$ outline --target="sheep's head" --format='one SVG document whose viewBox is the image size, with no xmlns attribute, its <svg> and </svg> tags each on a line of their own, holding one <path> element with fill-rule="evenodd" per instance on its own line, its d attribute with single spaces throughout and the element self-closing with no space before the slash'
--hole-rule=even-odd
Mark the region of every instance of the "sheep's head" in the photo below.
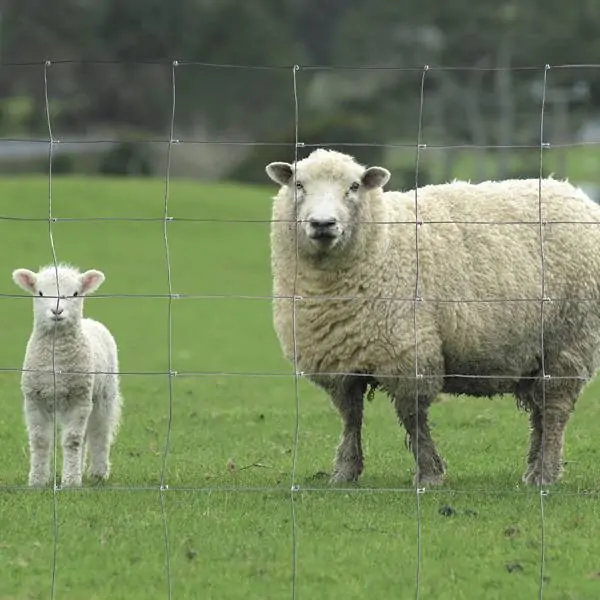
<svg viewBox="0 0 600 600">
<path fill-rule="evenodd" d="M 312 256 L 323 256 L 339 254 L 351 242 L 358 224 L 365 213 L 364 205 L 368 200 L 368 193 L 372 190 L 383 186 L 390 180 L 390 172 L 384 168 L 375 166 L 367 168 L 355 162 L 351 156 L 333 151 L 318 149 L 305 159 L 298 162 L 294 165 L 283 162 L 273 162 L 266 166 L 266 173 L 274 182 L 282 186 L 277 202 L 284 202 L 286 207 L 281 211 L 288 214 L 290 219 L 298 222 L 299 238 L 298 242 L 301 250 Z"/>
<path fill-rule="evenodd" d="M 95 270 L 89 270 L 81 274 L 76 268 L 61 264 L 56 267 L 54 265 L 46 266 L 36 273 L 27 269 L 17 269 L 12 273 L 13 280 L 18 286 L 32 294 L 34 298 L 34 318 L 36 326 L 49 331 L 55 327 L 64 327 L 78 323 L 83 313 L 83 305 L 84 297 L 93 292 L 101 285 L 105 278 L 102 272 Z"/>
</svg>

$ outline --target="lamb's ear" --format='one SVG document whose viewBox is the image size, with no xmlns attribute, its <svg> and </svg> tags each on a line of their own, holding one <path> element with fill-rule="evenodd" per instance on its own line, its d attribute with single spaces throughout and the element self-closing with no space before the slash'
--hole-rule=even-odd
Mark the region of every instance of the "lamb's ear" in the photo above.
<svg viewBox="0 0 600 600">
<path fill-rule="evenodd" d="M 80 275 L 81 287 L 82 294 L 90 294 L 97 290 L 104 281 L 106 276 L 100 271 L 96 270 L 88 270 Z"/>
<path fill-rule="evenodd" d="M 35 287 L 37 279 L 37 274 L 27 269 L 21 268 L 13 271 L 12 276 L 14 282 L 20 287 L 24 290 L 33 293 L 35 292 Z"/>
<path fill-rule="evenodd" d="M 361 180 L 366 189 L 373 189 L 378 187 L 382 187 L 391 179 L 391 173 L 383 167 L 374 166 L 365 170 L 362 176 Z"/>
<path fill-rule="evenodd" d="M 265 170 L 270 179 L 282 186 L 288 185 L 293 175 L 293 168 L 291 164 L 284 162 L 272 162 L 266 166 Z"/>
</svg>

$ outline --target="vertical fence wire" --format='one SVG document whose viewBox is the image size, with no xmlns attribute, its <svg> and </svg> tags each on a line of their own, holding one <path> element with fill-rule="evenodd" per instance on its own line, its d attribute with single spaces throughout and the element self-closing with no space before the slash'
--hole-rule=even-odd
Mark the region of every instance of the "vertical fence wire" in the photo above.
<svg viewBox="0 0 600 600">
<path fill-rule="evenodd" d="M 173 404 L 173 378 L 174 374 L 172 360 L 172 307 L 173 299 L 172 274 L 168 233 L 168 226 L 172 219 L 169 215 L 170 178 L 173 145 L 176 141 L 174 136 L 176 101 L 176 68 L 179 62 L 173 61 L 171 68 L 171 107 L 169 125 L 169 138 L 166 163 L 164 191 L 163 237 L 166 272 L 168 288 L 167 331 L 167 341 L 168 353 L 167 357 L 168 375 L 168 421 L 160 479 L 159 495 L 164 529 L 165 561 L 168 599 L 171 600 L 172 596 L 171 560 L 167 509 L 165 502 L 165 493 L 168 488 L 166 481 L 167 462 L 169 453 L 172 428 Z"/>
<path fill-rule="evenodd" d="M 545 224 L 543 219 L 542 200 L 543 156 L 544 149 L 550 146 L 544 140 L 544 122 L 548 72 L 551 66 L 547 64 L 544 69 L 540 119 L 539 173 L 538 184 L 538 205 L 540 257 L 541 267 L 540 329 L 541 378 L 542 408 L 542 432 L 540 450 L 540 478 L 539 491 L 540 513 L 540 559 L 539 582 L 539 600 L 543 599 L 544 592 L 545 554 L 546 548 L 544 499 L 548 492 L 544 488 L 544 480 L 545 464 L 544 457 L 546 438 L 546 383 L 549 376 L 546 371 L 544 332 L 544 323 L 545 305 L 547 301 L 546 295 L 545 272 L 544 235 Z"/>
<path fill-rule="evenodd" d="M 294 431 L 293 436 L 291 496 L 292 546 L 292 600 L 296 600 L 297 594 L 297 524 L 296 519 L 295 496 L 300 489 L 296 482 L 296 476 L 300 420 L 300 407 L 299 378 L 301 374 L 298 367 L 297 332 L 296 309 L 298 276 L 299 276 L 299 232 L 298 203 L 296 182 L 299 141 L 299 112 L 297 74 L 300 69 L 300 65 L 294 65 L 292 70 L 293 76 L 294 118 L 294 170 L 293 174 L 294 184 L 295 250 L 294 278 L 292 304 L 292 325 L 294 377 L 295 413 Z"/>
<path fill-rule="evenodd" d="M 415 161 L 415 183 L 414 198 L 415 220 L 415 281 L 413 305 L 414 362 L 415 384 L 415 434 L 414 438 L 415 460 L 415 497 L 417 520 L 417 559 L 415 596 L 416 600 L 420 599 L 422 550 L 421 523 L 421 495 L 424 490 L 420 487 L 419 448 L 419 379 L 423 375 L 419 373 L 418 348 L 418 332 L 417 307 L 421 301 L 419 284 L 420 274 L 419 235 L 419 229 L 422 223 L 419 218 L 418 199 L 420 155 L 423 147 L 422 133 L 425 79 L 429 68 L 426 64 L 422 71 L 420 87 L 418 127 Z"/>
<path fill-rule="evenodd" d="M 53 484 L 52 495 L 53 541 L 51 587 L 51 600 L 56 597 L 56 582 L 59 529 L 58 514 L 58 496 L 59 486 L 57 481 L 58 477 L 58 441 L 57 406 L 57 382 L 56 359 L 56 335 L 57 323 L 55 322 L 53 327 L 52 344 L 53 406 Z M 53 135 L 48 86 L 48 68 L 52 65 L 50 60 L 44 62 L 43 76 L 44 82 L 44 104 L 49 138 L 48 163 L 48 232 L 57 286 L 57 310 L 60 297 L 57 256 L 52 227 L 54 221 L 53 212 L 52 177 L 52 172 L 55 140 Z"/>
</svg>

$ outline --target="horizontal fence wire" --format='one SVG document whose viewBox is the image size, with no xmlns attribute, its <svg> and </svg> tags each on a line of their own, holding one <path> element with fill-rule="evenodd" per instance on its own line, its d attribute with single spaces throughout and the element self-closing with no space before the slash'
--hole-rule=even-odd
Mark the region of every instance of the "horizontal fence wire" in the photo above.
<svg viewBox="0 0 600 600">
<path fill-rule="evenodd" d="M 600 221 L 578 220 L 571 221 L 542 219 L 543 154 L 554 149 L 600 145 L 600 140 L 552 143 L 545 140 L 544 121 L 548 77 L 551 70 L 599 69 L 600 64 L 571 64 L 505 67 L 436 66 L 414 67 L 379 66 L 259 65 L 221 64 L 187 61 L 49 60 L 38 62 L 0 62 L 0 68 L 37 66 L 43 70 L 45 104 L 48 138 L 0 138 L 0 143 L 27 142 L 48 145 L 48 217 L 0 215 L 0 222 L 47 222 L 54 268 L 59 264 L 54 238 L 53 225 L 60 223 L 101 222 L 122 222 L 161 223 L 168 293 L 124 293 L 98 294 L 89 299 L 161 299 L 167 301 L 167 369 L 155 371 L 120 370 L 120 376 L 154 376 L 168 379 L 167 408 L 168 422 L 158 481 L 123 486 L 111 484 L 93 488 L 63 488 L 58 484 L 57 456 L 56 376 L 90 372 L 57 370 L 54 362 L 51 370 L 0 367 L 0 374 L 35 372 L 53 374 L 55 399 L 54 406 L 53 490 L 52 499 L 53 545 L 50 598 L 55 599 L 59 567 L 59 497 L 66 494 L 158 491 L 164 530 L 166 596 L 171 600 L 173 591 L 166 494 L 191 493 L 258 493 L 289 494 L 291 510 L 291 598 L 296 600 L 299 580 L 297 501 L 299 493 L 338 494 L 413 494 L 416 505 L 416 548 L 415 598 L 420 599 L 422 579 L 421 497 L 447 494 L 505 496 L 539 494 L 540 517 L 539 600 L 544 597 L 547 540 L 545 502 L 548 495 L 600 498 L 600 489 L 549 490 L 541 484 L 533 491 L 521 485 L 501 489 L 477 488 L 467 489 L 444 487 L 438 490 L 420 487 L 416 478 L 413 486 L 387 487 L 352 486 L 320 487 L 300 478 L 297 471 L 301 410 L 300 380 L 316 376 L 353 376 L 385 379 L 391 375 L 372 373 L 302 371 L 298 365 L 296 331 L 296 308 L 303 302 L 355 301 L 362 302 L 413 302 L 414 372 L 393 378 L 415 381 L 415 400 L 416 430 L 419 426 L 419 383 L 431 379 L 541 380 L 543 410 L 546 402 L 545 388 L 549 381 L 570 379 L 590 382 L 592 377 L 553 375 L 544 364 L 544 313 L 549 303 L 568 302 L 599 302 L 600 298 L 547 297 L 544 251 L 544 232 L 547 227 L 600 225 Z M 294 149 L 294 166 L 299 160 L 299 149 L 323 147 L 357 147 L 404 149 L 415 152 L 415 189 L 405 194 L 414 193 L 415 220 L 402 221 L 368 221 L 366 225 L 405 225 L 414 228 L 416 268 L 414 295 L 409 297 L 385 296 L 304 296 L 296 294 L 299 261 L 298 234 L 296 238 L 296 267 L 294 293 L 288 296 L 223 293 L 175 293 L 173 286 L 168 232 L 177 223 L 271 224 L 277 222 L 301 224 L 303 220 L 246 219 L 206 217 L 179 217 L 170 210 L 172 148 L 188 144 L 290 147 Z M 293 405 L 294 418 L 292 448 L 291 482 L 275 486 L 174 485 L 167 482 L 167 464 L 169 456 L 174 406 L 177 402 L 173 381 L 184 378 L 292 378 L 294 382 Z M 171 67 L 172 99 L 169 118 L 170 134 L 168 138 L 56 139 L 53 134 L 48 86 L 49 73 L 53 67 L 68 64 L 91 65 L 162 65 Z M 426 374 L 420 372 L 416 310 L 419 303 L 498 304 L 496 303 L 539 303 L 540 327 L 541 375 L 500 374 L 474 375 L 455 373 Z M 458 225 L 479 226 L 535 226 L 539 234 L 541 291 L 540 297 L 472 298 L 436 298 L 423 296 L 420 288 L 419 237 L 424 226 Z M 298 89 L 301 73 L 334 70 L 411 72 L 421 74 L 418 140 L 413 144 L 392 144 L 337 142 L 303 142 L 300 135 Z M 504 71 L 543 73 L 543 86 L 540 113 L 540 143 L 527 145 L 424 144 L 422 128 L 426 78 L 433 72 Z M 177 370 L 173 353 L 173 304 L 179 300 L 290 300 L 293 306 L 294 359 L 291 371 Z M 214 69 L 291 71 L 293 75 L 293 92 L 295 139 L 292 143 L 243 140 L 177 139 L 175 135 L 176 71 L 188 67 Z M 419 217 L 419 166 L 424 153 L 442 151 L 463 151 L 490 152 L 496 150 L 539 150 L 539 212 L 537 220 L 426 220 Z M 164 208 L 162 217 L 61 216 L 53 209 L 52 198 L 53 187 L 52 164 L 58 148 L 73 145 L 121 144 L 125 141 L 140 144 L 168 144 L 164 183 Z M 26 485 L 0 485 L 0 493 L 36 492 Z M 0 298 L 31 298 L 29 294 L 0 294 Z M 545 433 L 541 445 L 541 461 L 544 461 Z M 419 438 L 417 434 L 415 453 L 419 457 Z M 109 374 L 102 370 L 93 374 Z"/>
<path fill-rule="evenodd" d="M 207 300 L 259 300 L 263 301 L 282 300 L 289 300 L 296 303 L 307 300 L 311 302 L 354 301 L 417 303 L 421 304 L 426 303 L 440 304 L 449 303 L 481 304 L 510 303 L 543 303 L 562 302 L 597 303 L 600 299 L 595 297 L 579 298 L 562 297 L 544 298 L 537 297 L 523 298 L 492 298 L 486 299 L 460 298 L 452 299 L 430 298 L 420 298 L 416 300 L 412 297 L 376 296 L 299 296 L 270 295 L 210 294 L 137 294 L 115 293 L 113 294 L 100 294 L 89 297 L 86 301 L 90 300 L 116 298 L 121 299 L 139 299 L 144 298 L 148 299 Z M 30 298 L 32 297 L 20 294 L 0 294 L 0 298 Z M 49 294 L 48 298 L 58 298 Z"/>
<path fill-rule="evenodd" d="M 170 142 L 168 138 L 128 138 L 124 137 L 117 139 L 57 139 L 52 142 L 57 146 L 75 145 L 103 145 L 127 143 L 132 144 L 197 145 L 250 146 L 255 147 L 259 146 L 295 148 L 295 144 L 287 142 L 249 141 L 214 140 L 174 140 Z M 421 151 L 446 151 L 450 150 L 479 151 L 502 150 L 539 150 L 539 145 L 488 145 L 484 144 L 428 145 L 422 144 Z M 324 148 L 333 147 L 398 149 L 415 150 L 416 144 L 388 143 L 367 143 L 336 141 L 313 142 L 315 143 L 301 142 L 297 143 L 299 148 Z M 576 147 L 594 147 L 600 145 L 600 140 L 591 140 L 589 141 L 581 141 L 544 143 L 544 150 L 560 149 Z M 0 138 L 0 143 L 17 143 L 48 144 L 47 140 L 32 138 Z"/>
<path fill-rule="evenodd" d="M 522 376 L 517 373 L 510 375 L 477 375 L 453 373 L 433 374 L 424 374 L 390 375 L 386 373 L 371 372 L 367 375 L 363 372 L 341 371 L 320 371 L 316 372 L 308 371 L 275 372 L 263 371 L 159 371 L 98 371 L 52 370 L 1 367 L 0 373 L 49 373 L 67 375 L 87 374 L 102 375 L 117 374 L 123 376 L 156 376 L 176 378 L 197 377 L 219 377 L 278 378 L 307 378 L 319 375 L 335 377 L 347 376 L 376 378 L 383 380 L 391 378 L 403 381 L 449 379 L 459 379 L 508 380 L 513 381 L 517 379 L 526 381 L 545 380 L 556 380 L 591 381 L 592 377 L 563 375 L 555 376 L 547 373 L 542 376 L 536 375 Z"/>
<path fill-rule="evenodd" d="M 98 221 L 119 221 L 123 222 L 134 221 L 165 222 L 165 217 L 52 217 L 52 219 L 37 217 L 0 216 L 0 220 L 34 222 L 75 222 Z M 529 220 L 507 221 L 467 220 L 430 220 L 418 223 L 419 226 L 428 225 L 501 225 L 506 226 L 525 225 L 538 227 L 540 222 Z M 293 224 L 297 221 L 278 219 L 269 220 L 263 219 L 227 219 L 192 217 L 168 217 L 167 222 L 197 222 L 238 224 L 242 223 L 255 224 L 288 223 Z M 545 220 L 543 225 L 599 225 L 600 221 L 588 220 L 584 221 L 576 220 Z M 407 225 L 414 226 L 414 221 L 374 221 L 364 222 L 358 221 L 357 223 L 363 225 Z M 307 222 L 301 219 L 298 224 Z"/>
<path fill-rule="evenodd" d="M 262 494 L 267 493 L 279 494 L 289 498 L 291 489 L 288 484 L 276 486 L 217 485 L 213 486 L 170 485 L 162 489 L 160 483 L 142 485 L 124 485 L 106 484 L 101 487 L 65 488 L 58 486 L 56 492 L 57 496 L 66 495 L 80 495 L 84 493 L 94 493 L 101 494 L 105 492 L 118 493 L 135 492 L 180 493 L 178 494 L 193 493 L 211 494 L 220 493 L 226 494 L 233 493 Z M 391 487 L 351 486 L 320 487 L 309 484 L 303 485 L 300 480 L 296 480 L 294 492 L 297 497 L 298 493 L 349 494 L 361 495 L 377 493 L 384 494 L 400 494 L 410 496 L 414 501 L 415 487 Z M 514 496 L 538 498 L 539 491 L 526 489 L 517 484 L 512 489 L 466 488 L 445 487 L 437 489 L 431 488 L 420 488 L 418 493 L 422 496 L 469 495 L 477 496 L 481 495 L 494 496 Z M 545 496 L 570 497 L 600 498 L 600 489 L 581 489 L 575 490 L 568 490 L 546 491 Z M 36 494 L 40 491 L 24 485 L 0 485 L 0 493 L 27 493 Z"/>
<path fill-rule="evenodd" d="M 104 59 L 82 58 L 84 59 L 55 59 L 35 61 L 6 61 L 0 62 L 0 68 L 9 67 L 26 67 L 75 64 L 80 65 L 126 65 L 131 66 L 142 65 L 171 66 L 175 64 L 179 67 L 193 66 L 214 69 L 256 70 L 273 70 L 288 71 L 292 69 L 296 71 L 305 70 L 317 70 L 332 71 L 339 70 L 362 71 L 377 70 L 422 73 L 424 66 L 403 67 L 388 65 L 318 65 L 278 64 L 264 65 L 217 63 L 194 61 L 161 59 L 157 60 L 148 60 L 136 59 L 128 60 L 116 59 L 112 60 Z M 506 71 L 535 71 L 542 72 L 546 69 L 566 69 L 570 70 L 583 69 L 600 69 L 600 63 L 565 63 L 554 65 L 525 65 L 501 66 L 465 65 L 461 66 L 451 65 L 427 65 L 427 71 L 445 71 L 468 72 L 485 71 L 489 72 Z"/>
</svg>

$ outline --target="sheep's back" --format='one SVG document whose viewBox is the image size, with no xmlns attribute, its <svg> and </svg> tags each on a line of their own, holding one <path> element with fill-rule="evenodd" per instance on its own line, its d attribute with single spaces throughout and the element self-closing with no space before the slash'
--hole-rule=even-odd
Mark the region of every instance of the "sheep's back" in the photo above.
<svg viewBox="0 0 600 600">
<path fill-rule="evenodd" d="M 446 370 L 473 374 L 522 373 L 539 365 L 542 324 L 542 298 L 549 299 L 543 307 L 545 349 L 548 356 L 573 343 L 573 337 L 583 333 L 590 341 L 580 346 L 587 369 L 592 369 L 600 339 L 599 291 L 600 273 L 600 227 L 591 223 L 600 221 L 600 207 L 567 182 L 543 180 L 541 191 L 542 245 L 540 241 L 540 197 L 538 180 L 514 180 L 473 185 L 464 182 L 424 187 L 418 191 L 419 218 L 424 222 L 419 227 L 419 295 L 426 301 L 418 307 L 434 314 L 446 359 Z M 391 193 L 387 195 L 393 211 L 414 216 L 414 195 Z M 416 255 L 413 224 L 412 243 L 407 243 L 405 232 L 397 245 L 405 254 L 410 249 Z M 415 273 L 415 257 L 403 261 L 412 265 Z"/>
</svg>

